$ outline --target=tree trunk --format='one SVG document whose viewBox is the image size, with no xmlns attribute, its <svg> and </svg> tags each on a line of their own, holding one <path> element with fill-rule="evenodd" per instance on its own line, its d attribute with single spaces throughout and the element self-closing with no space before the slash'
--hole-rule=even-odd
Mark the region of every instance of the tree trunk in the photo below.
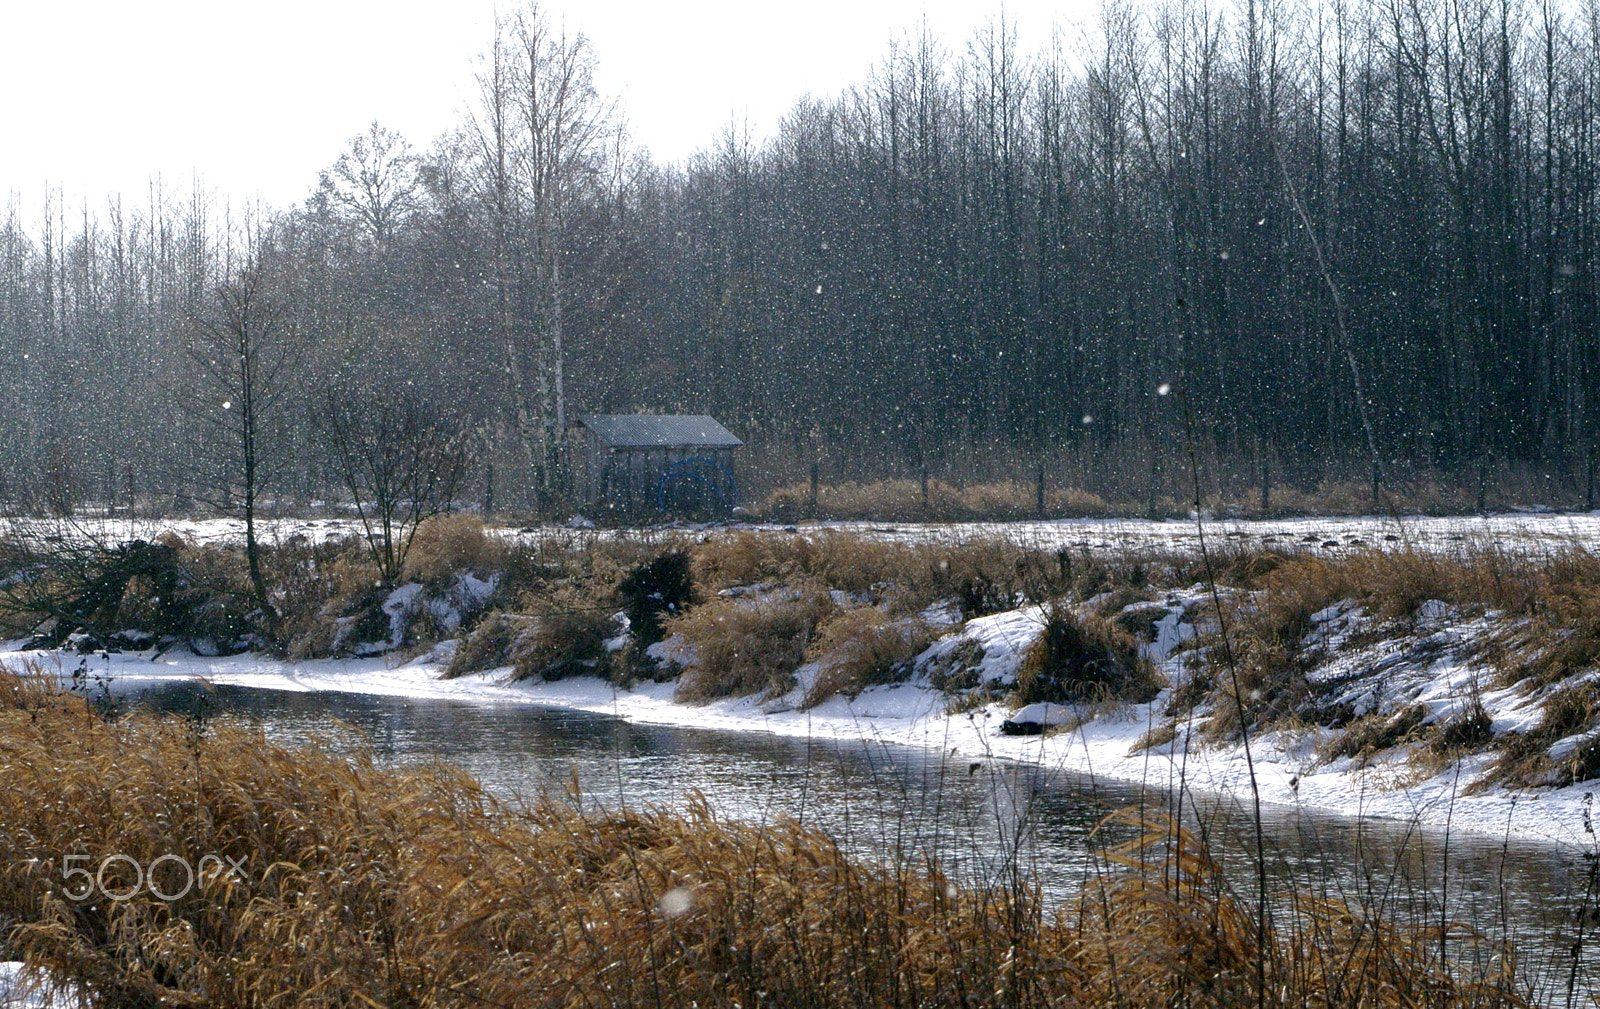
<svg viewBox="0 0 1600 1009">
<path fill-rule="evenodd" d="M 1269 513 L 1271 508 L 1270 492 L 1271 486 L 1271 480 L 1268 442 L 1264 434 L 1259 439 L 1260 510 L 1264 515 Z"/>
</svg>

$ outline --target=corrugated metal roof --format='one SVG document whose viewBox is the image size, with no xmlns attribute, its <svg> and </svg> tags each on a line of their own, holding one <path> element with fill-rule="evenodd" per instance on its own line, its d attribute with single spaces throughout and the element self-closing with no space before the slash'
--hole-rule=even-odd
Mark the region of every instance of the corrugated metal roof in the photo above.
<svg viewBox="0 0 1600 1009">
<path fill-rule="evenodd" d="M 583 415 L 578 418 L 580 423 L 589 428 L 605 445 L 615 448 L 686 447 L 736 447 L 742 445 L 741 441 L 709 415 Z"/>
</svg>

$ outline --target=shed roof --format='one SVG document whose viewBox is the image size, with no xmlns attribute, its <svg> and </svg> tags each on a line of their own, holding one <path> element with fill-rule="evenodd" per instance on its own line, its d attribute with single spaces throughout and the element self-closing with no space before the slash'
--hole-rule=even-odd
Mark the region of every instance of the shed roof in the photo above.
<svg viewBox="0 0 1600 1009">
<path fill-rule="evenodd" d="M 712 447 L 718 448 L 739 446 L 743 443 L 709 415 L 583 415 L 578 418 L 580 423 L 591 430 L 606 446 L 613 448 Z"/>
</svg>

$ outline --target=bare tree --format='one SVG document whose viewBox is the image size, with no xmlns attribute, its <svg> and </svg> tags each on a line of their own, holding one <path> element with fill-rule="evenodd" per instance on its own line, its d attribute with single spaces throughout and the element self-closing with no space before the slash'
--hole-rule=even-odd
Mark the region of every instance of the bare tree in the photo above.
<svg viewBox="0 0 1600 1009">
<path fill-rule="evenodd" d="M 461 429 L 414 395 L 354 397 L 335 391 L 329 393 L 317 411 L 317 422 L 346 490 L 352 497 L 373 560 L 385 584 L 392 585 L 399 579 L 416 530 L 424 520 L 449 508 L 465 477 L 466 467 Z"/>
<path fill-rule="evenodd" d="M 179 403 L 197 427 L 201 499 L 224 513 L 240 516 L 244 522 L 246 555 L 253 595 L 270 635 L 278 631 L 278 618 L 262 572 L 257 521 L 264 486 L 285 461 L 279 451 L 289 365 L 296 336 L 287 310 L 269 293 L 264 248 L 258 246 L 248 257 L 245 267 L 219 285 L 189 325 L 188 353 L 200 376 L 201 388 L 181 394 Z"/>
<path fill-rule="evenodd" d="M 406 213 L 414 207 L 419 186 L 418 171 L 420 161 L 404 138 L 373 121 L 364 134 L 353 137 L 334 165 L 321 174 L 321 189 L 339 206 L 356 217 L 376 243 L 382 244 L 392 236 Z"/>
<path fill-rule="evenodd" d="M 497 25 L 493 47 L 480 78 L 481 108 L 471 124 L 495 221 L 502 327 L 506 341 L 507 367 L 519 394 L 519 426 L 538 443 L 529 454 L 535 461 L 537 484 L 545 491 L 553 490 L 556 443 L 567 422 L 566 388 L 569 216 L 580 195 L 602 182 L 602 169 L 618 127 L 614 103 L 601 97 L 594 81 L 596 59 L 587 37 L 554 25 L 543 7 L 533 1 Z M 531 333 L 533 346 L 519 346 L 524 333 Z M 537 431 L 532 431 L 531 413 L 537 415 Z"/>
</svg>

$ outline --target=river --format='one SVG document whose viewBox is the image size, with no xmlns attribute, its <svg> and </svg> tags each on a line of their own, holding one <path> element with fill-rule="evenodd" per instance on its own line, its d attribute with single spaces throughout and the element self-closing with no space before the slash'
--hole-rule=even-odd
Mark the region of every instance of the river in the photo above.
<svg viewBox="0 0 1600 1009">
<path fill-rule="evenodd" d="M 1091 875 L 1107 867 L 1096 851 L 1127 833 L 1095 833 L 1107 812 L 1141 803 L 1165 805 L 1169 798 L 1142 794 L 1138 787 L 1025 763 L 978 761 L 925 748 L 642 724 L 602 715 L 529 705 L 200 685 L 179 681 L 139 689 L 129 700 L 184 714 L 231 714 L 258 721 L 274 739 L 345 747 L 363 740 L 383 763 L 447 761 L 470 771 L 502 798 L 530 800 L 549 795 L 599 808 L 681 807 L 697 791 L 720 816 L 758 823 L 789 817 L 823 828 L 848 849 L 866 858 L 934 858 L 966 884 L 1003 884 L 1015 874 L 1036 882 L 1049 906 L 1062 907 Z M 1262 817 L 1269 865 L 1279 883 L 1309 893 L 1372 905 L 1380 901 L 1403 919 L 1468 923 L 1491 939 L 1513 939 L 1529 984 L 1538 986 L 1542 1002 L 1564 1004 L 1574 924 L 1590 869 L 1586 855 L 1570 849 L 1376 819 L 1360 820 L 1269 805 Z M 1248 890 L 1254 875 L 1253 819 L 1233 801 L 1190 795 L 1186 822 L 1204 833 L 1235 885 Z M 1581 985 L 1593 1000 L 1600 981 L 1600 954 L 1591 947 L 1580 960 Z M 1492 946 L 1463 947 L 1456 955 L 1487 957 Z"/>
</svg>

